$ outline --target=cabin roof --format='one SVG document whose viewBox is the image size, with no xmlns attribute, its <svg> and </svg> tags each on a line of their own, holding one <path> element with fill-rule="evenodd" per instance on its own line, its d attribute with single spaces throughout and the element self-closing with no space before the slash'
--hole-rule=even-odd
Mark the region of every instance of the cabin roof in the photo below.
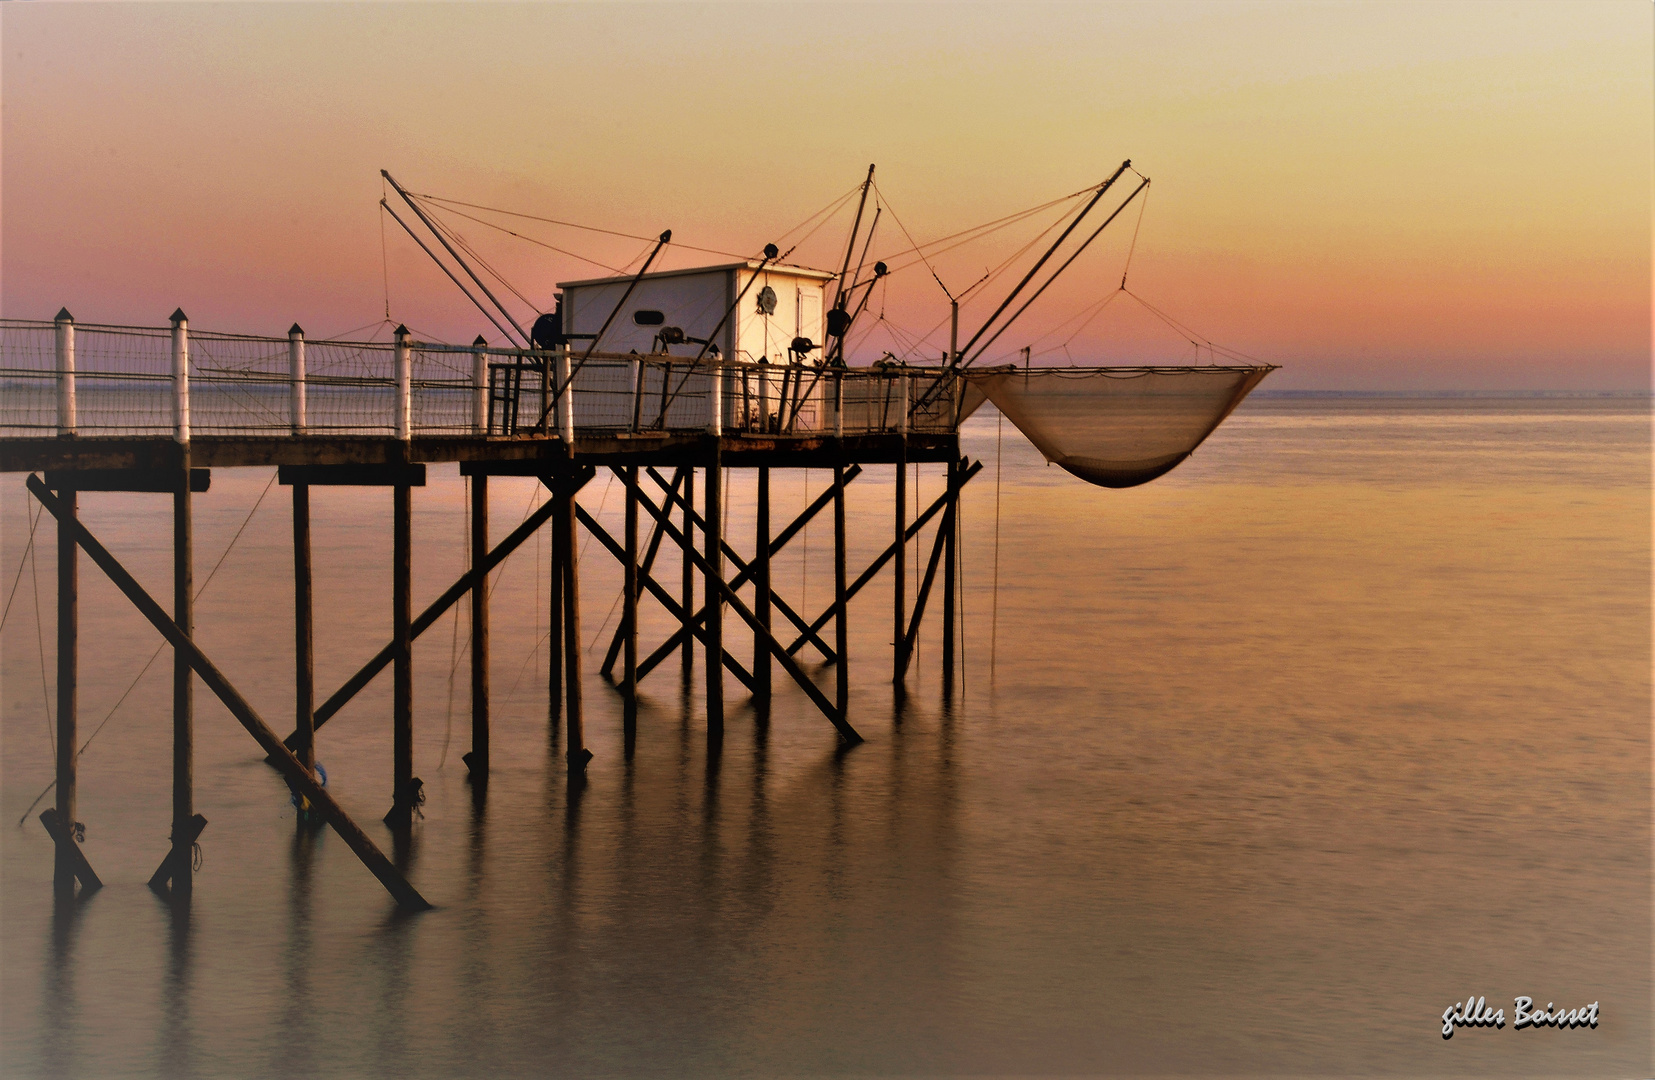
<svg viewBox="0 0 1655 1080">
<path fill-rule="evenodd" d="M 641 280 L 652 280 L 683 276 L 690 276 L 721 272 L 743 268 L 755 270 L 765 265 L 755 260 L 653 272 L 642 275 Z M 766 269 L 770 272 L 792 277 L 801 277 L 823 281 L 838 277 L 835 273 L 805 267 L 772 263 Z M 556 287 L 560 289 L 631 281 L 637 275 L 621 275 L 605 277 L 558 282 Z"/>
</svg>

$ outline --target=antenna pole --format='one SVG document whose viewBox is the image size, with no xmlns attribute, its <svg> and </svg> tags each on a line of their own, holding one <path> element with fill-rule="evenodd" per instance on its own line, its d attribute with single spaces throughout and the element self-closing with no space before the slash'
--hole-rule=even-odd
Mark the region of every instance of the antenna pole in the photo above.
<svg viewBox="0 0 1655 1080">
<path fill-rule="evenodd" d="M 837 308 L 842 306 L 841 301 L 850 262 L 869 190 L 874 176 L 875 164 L 871 163 L 863 185 L 857 213 L 853 222 L 853 228 L 849 238 L 841 272 L 837 282 L 833 307 Z"/>
</svg>

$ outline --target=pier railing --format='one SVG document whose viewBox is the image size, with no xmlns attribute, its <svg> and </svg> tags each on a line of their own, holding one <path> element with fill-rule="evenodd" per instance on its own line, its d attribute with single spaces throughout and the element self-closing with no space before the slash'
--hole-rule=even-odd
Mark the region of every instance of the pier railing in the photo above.
<svg viewBox="0 0 1655 1080">
<path fill-rule="evenodd" d="M 704 432 L 808 437 L 892 432 L 951 433 L 956 427 L 958 379 L 935 368 L 886 367 L 833 369 L 808 365 L 773 365 L 660 355 L 585 354 L 576 350 L 527 350 L 425 343 L 404 336 L 387 343 L 307 340 L 297 326 L 284 338 L 193 331 L 181 314 L 170 327 L 153 328 L 9 319 L 0 320 L 0 437 L 202 435 L 321 435 L 571 437 L 578 433 Z"/>
</svg>

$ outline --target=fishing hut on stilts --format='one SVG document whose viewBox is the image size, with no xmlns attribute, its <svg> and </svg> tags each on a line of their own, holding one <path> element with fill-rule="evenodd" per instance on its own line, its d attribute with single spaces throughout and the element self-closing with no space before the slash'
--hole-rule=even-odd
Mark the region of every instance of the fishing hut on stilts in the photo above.
<svg viewBox="0 0 1655 1080">
<path fill-rule="evenodd" d="M 413 759 L 413 642 L 458 603 L 470 604 L 471 746 L 463 758 L 479 791 L 491 774 L 489 575 L 549 523 L 552 543 L 549 709 L 574 785 L 586 771 L 578 541 L 583 530 L 623 567 L 622 615 L 599 670 L 622 697 L 626 750 L 635 744 L 639 683 L 675 655 L 686 672 L 701 648 L 709 755 L 719 752 L 730 676 L 764 710 L 780 668 L 848 746 L 862 741 L 849 710 L 849 602 L 888 566 L 893 584 L 891 679 L 901 694 L 932 593 L 941 590 L 941 695 L 955 694 L 959 496 L 983 466 L 960 455 L 960 423 L 990 399 L 1055 462 L 1090 482 L 1120 487 L 1154 478 L 1184 459 L 1271 368 L 1260 364 L 1167 368 L 972 368 L 973 363 L 1148 183 L 1147 179 L 1040 285 L 1035 278 L 1131 164 L 1121 165 L 980 328 L 961 346 L 955 301 L 948 350 L 936 364 L 848 366 L 845 342 L 887 266 L 866 261 L 878 212 L 863 233 L 871 166 L 837 272 L 790 266 L 774 244 L 760 258 L 681 270 L 650 270 L 672 234 L 663 232 L 637 274 L 561 283 L 558 305 L 525 328 L 499 300 L 421 200 L 384 175 L 425 233 L 381 203 L 495 326 L 505 343 L 453 346 L 418 340 L 400 325 L 389 342 L 309 341 L 296 323 L 283 338 L 193 332 L 182 309 L 162 328 L 78 324 L 65 308 L 52 321 L 0 320 L 0 471 L 27 472 L 26 489 L 57 524 L 56 772 L 52 805 L 38 817 L 55 844 L 54 889 L 66 899 L 101 887 L 83 849 L 76 799 L 79 556 L 84 553 L 173 648 L 172 839 L 149 885 L 180 902 L 191 895 L 193 849 L 208 821 L 193 804 L 194 688 L 197 679 L 248 731 L 292 790 L 301 814 L 329 824 L 405 910 L 430 905 L 325 786 L 315 760 L 323 726 L 388 666 L 393 682 L 387 824 L 399 836 L 424 802 Z M 194 633 L 192 498 L 210 491 L 212 469 L 273 465 L 291 494 L 295 657 L 292 727 L 255 707 L 225 676 Z M 321 704 L 315 682 L 310 490 L 314 486 L 390 487 L 392 494 L 391 638 Z M 417 614 L 412 593 L 412 503 L 431 463 L 455 463 L 470 482 L 470 566 Z M 83 497 L 113 490 L 172 496 L 174 589 L 170 608 L 148 592 L 79 517 Z M 832 603 L 813 615 L 789 603 L 772 574 L 773 559 L 830 507 L 834 534 Z M 890 543 L 853 578 L 847 564 L 846 489 L 868 469 L 895 468 Z M 490 477 L 535 477 L 550 499 L 490 548 Z M 832 483 L 778 530 L 770 508 L 772 469 L 828 469 Z M 743 555 L 727 539 L 722 499 L 730 470 L 752 470 L 756 497 L 753 549 Z M 625 486 L 624 528 L 616 538 L 576 498 L 601 469 Z M 638 608 L 648 598 L 666 610 L 676 628 L 647 654 L 641 651 Z M 923 509 L 910 505 L 908 466 L 940 466 L 944 492 Z M 910 603 L 907 546 L 935 521 L 930 550 Z M 802 658 L 812 652 L 835 671 L 831 691 L 817 685 Z"/>
</svg>

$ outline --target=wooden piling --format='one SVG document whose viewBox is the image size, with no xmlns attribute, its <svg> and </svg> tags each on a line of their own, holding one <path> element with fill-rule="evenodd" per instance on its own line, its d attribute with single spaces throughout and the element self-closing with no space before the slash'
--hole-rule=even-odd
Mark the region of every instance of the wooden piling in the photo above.
<svg viewBox="0 0 1655 1080">
<path fill-rule="evenodd" d="M 411 486 L 398 482 L 393 489 L 393 804 L 385 820 L 395 827 L 411 823 L 415 797 L 413 782 L 411 583 Z"/>
<path fill-rule="evenodd" d="M 958 526 L 959 468 L 958 459 L 952 457 L 947 465 L 946 479 L 947 513 L 942 525 L 944 532 L 943 571 L 943 586 L 944 590 L 941 661 L 942 675 L 942 693 L 945 701 L 952 701 L 955 682 L 954 668 L 955 608 L 956 593 L 955 580 Z"/>
<path fill-rule="evenodd" d="M 635 735 L 638 670 L 638 490 L 639 469 L 635 465 L 627 467 L 627 485 L 624 526 L 625 558 L 623 592 L 624 663 L 623 672 L 623 723 L 628 740 Z"/>
<path fill-rule="evenodd" d="M 188 655 L 176 647 L 174 651 L 173 752 L 173 792 L 171 888 L 174 897 L 187 897 L 192 893 L 194 836 L 190 834 L 190 823 L 195 814 L 193 803 L 193 675 Z M 193 536 L 190 473 L 190 448 L 186 443 L 180 450 L 181 465 L 173 498 L 174 518 L 174 620 L 185 635 L 193 637 Z"/>
<path fill-rule="evenodd" d="M 895 467 L 894 513 L 894 543 L 896 547 L 894 569 L 893 594 L 893 683 L 899 687 L 903 685 L 905 662 L 902 655 L 906 624 L 906 516 L 907 500 L 905 434 Z"/>
<path fill-rule="evenodd" d="M 837 658 L 835 665 L 836 681 L 836 706 L 841 717 L 848 717 L 848 667 L 847 580 L 846 562 L 847 551 L 845 504 L 844 467 L 841 461 L 834 466 L 835 489 L 834 510 L 835 650 Z"/>
<path fill-rule="evenodd" d="M 307 771 L 314 773 L 315 762 L 314 745 L 315 715 L 314 698 L 313 591 L 308 484 L 297 483 L 292 486 L 293 519 L 295 666 L 295 732 L 297 739 L 292 751 Z"/>
<path fill-rule="evenodd" d="M 78 515 L 78 490 L 69 486 L 59 487 L 59 500 L 64 512 L 57 529 L 57 707 L 56 820 L 61 823 L 54 862 L 54 890 L 60 898 L 72 897 L 78 862 L 73 831 L 76 822 L 77 764 L 78 551 L 72 526 Z"/>
<path fill-rule="evenodd" d="M 471 587 L 471 644 L 470 648 L 472 744 L 471 753 L 463 759 L 474 781 L 486 782 L 490 769 L 489 602 L 486 564 L 488 550 L 488 475 L 479 473 L 471 478 L 470 524 L 473 580 Z"/>
<path fill-rule="evenodd" d="M 705 662 L 707 728 L 710 751 L 720 743 L 723 735 L 723 595 L 722 591 L 723 571 L 721 501 L 722 467 L 719 437 L 713 435 L 706 473 L 703 515 L 706 577 L 704 592 L 707 612 Z M 687 553 L 694 543 L 687 522 L 684 536 Z"/>
<path fill-rule="evenodd" d="M 568 503 L 561 498 L 559 484 L 563 473 L 555 472 L 546 485 L 553 508 L 548 593 L 548 723 L 554 746 L 557 741 L 564 694 L 563 688 L 564 640 L 563 574 L 564 548 L 569 542 L 571 534 L 568 520 Z"/>
<path fill-rule="evenodd" d="M 572 468 L 567 468 L 555 495 L 563 504 L 558 525 L 563 531 L 561 578 L 564 621 L 563 632 L 564 677 L 568 767 L 571 777 L 582 775 L 592 755 L 584 746 L 583 724 L 578 577 L 578 541 L 575 509 L 576 491 Z"/>
<path fill-rule="evenodd" d="M 694 612 L 694 570 L 691 553 L 694 535 L 693 510 L 695 499 L 695 469 L 691 467 L 686 470 L 684 493 L 684 508 L 681 551 L 682 557 L 681 573 L 682 577 L 681 600 L 682 620 L 680 639 L 682 677 L 687 684 L 693 672 Z"/>
<path fill-rule="evenodd" d="M 772 607 L 770 533 L 770 469 L 766 466 L 759 466 L 757 473 L 754 573 L 754 608 L 762 631 L 755 631 L 754 642 L 753 673 L 755 682 L 754 701 L 768 706 L 772 692 L 772 664 L 768 640 L 772 636 L 771 613 Z"/>
</svg>

